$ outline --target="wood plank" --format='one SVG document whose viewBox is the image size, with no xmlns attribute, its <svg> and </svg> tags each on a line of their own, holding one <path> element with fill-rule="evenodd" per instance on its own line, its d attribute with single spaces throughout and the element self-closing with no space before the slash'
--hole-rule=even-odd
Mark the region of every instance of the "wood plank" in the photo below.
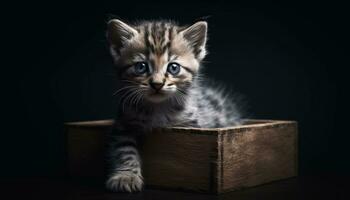
<svg viewBox="0 0 350 200">
<path fill-rule="evenodd" d="M 216 135 L 200 134 L 195 134 L 190 131 L 184 131 L 178 132 L 174 130 L 170 131 L 170 130 L 165 131 L 159 130 L 148 135 L 142 152 L 143 162 L 143 171 L 146 182 L 152 186 L 158 186 L 176 189 L 183 189 L 188 190 L 203 191 L 207 192 L 215 189 L 216 185 L 213 181 L 213 175 L 216 165 L 217 151 L 217 139 Z"/>
<path fill-rule="evenodd" d="M 222 142 L 223 152 L 222 158 L 223 160 L 222 191 L 227 191 L 247 187 L 254 186 L 272 181 L 290 177 L 297 175 L 297 159 L 296 155 L 297 147 L 296 143 L 297 139 L 296 135 L 297 131 L 296 123 L 280 123 L 257 127 L 237 132 L 233 130 L 225 132 Z"/>
</svg>

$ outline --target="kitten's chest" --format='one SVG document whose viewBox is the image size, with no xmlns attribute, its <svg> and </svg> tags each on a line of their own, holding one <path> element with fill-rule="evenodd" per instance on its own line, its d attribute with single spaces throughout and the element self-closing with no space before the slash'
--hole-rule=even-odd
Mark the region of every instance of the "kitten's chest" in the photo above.
<svg viewBox="0 0 350 200">
<path fill-rule="evenodd" d="M 154 110 L 151 112 L 130 112 L 125 115 L 124 116 L 124 122 L 128 123 L 129 124 L 135 124 L 135 125 L 143 127 L 145 129 L 155 128 L 160 127 L 168 127 L 174 125 L 178 120 L 181 115 L 181 112 L 171 112 L 164 110 Z"/>
</svg>

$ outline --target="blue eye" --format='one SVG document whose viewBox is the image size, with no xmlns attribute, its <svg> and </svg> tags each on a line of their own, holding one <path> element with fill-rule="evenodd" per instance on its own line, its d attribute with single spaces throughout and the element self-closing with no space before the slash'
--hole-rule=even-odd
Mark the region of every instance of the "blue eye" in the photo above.
<svg viewBox="0 0 350 200">
<path fill-rule="evenodd" d="M 134 69 L 135 73 L 140 75 L 146 73 L 148 70 L 148 64 L 144 62 L 139 62 L 134 65 Z"/>
<path fill-rule="evenodd" d="M 175 75 L 179 74 L 181 66 L 177 63 L 169 63 L 167 69 L 167 70 L 170 74 Z"/>
</svg>

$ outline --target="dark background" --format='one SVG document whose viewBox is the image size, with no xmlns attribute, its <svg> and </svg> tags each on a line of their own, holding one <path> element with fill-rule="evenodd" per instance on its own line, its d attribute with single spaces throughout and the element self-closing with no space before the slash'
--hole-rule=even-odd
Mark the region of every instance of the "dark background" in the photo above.
<svg viewBox="0 0 350 200">
<path fill-rule="evenodd" d="M 298 121 L 300 133 L 299 163 L 300 175 L 335 174 L 349 174 L 349 132 L 346 128 L 348 118 L 346 94 L 348 90 L 347 83 L 348 53 L 348 11 L 345 5 L 331 0 L 331 3 L 296 1 L 272 4 L 249 2 L 245 4 L 228 2 L 217 0 L 210 3 L 202 1 L 147 1 L 142 2 L 116 0 L 107 2 L 99 1 L 93 3 L 87 2 L 15 2 L 11 5 L 4 7 L 2 22 L 9 27 L 2 28 L 5 51 L 1 66 L 1 84 L 4 88 L 1 93 L 2 109 L 0 176 L 5 177 L 42 176 L 61 176 L 64 171 L 64 138 L 62 132 L 62 123 L 69 121 L 103 119 L 112 117 L 114 108 L 112 95 L 113 91 L 112 61 L 106 47 L 105 33 L 106 23 L 111 14 L 132 21 L 138 19 L 173 19 L 187 25 L 199 18 L 209 16 L 209 35 L 208 48 L 210 53 L 206 60 L 205 71 L 208 76 L 223 83 L 244 95 L 248 103 L 251 117 L 263 119 L 285 119 Z"/>
</svg>

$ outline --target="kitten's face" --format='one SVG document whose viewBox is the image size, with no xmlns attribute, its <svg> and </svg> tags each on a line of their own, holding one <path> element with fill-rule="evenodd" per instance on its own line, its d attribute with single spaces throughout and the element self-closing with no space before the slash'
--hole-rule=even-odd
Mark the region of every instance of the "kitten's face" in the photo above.
<svg viewBox="0 0 350 200">
<path fill-rule="evenodd" d="M 110 43 L 111 52 L 118 70 L 119 75 L 124 88 L 124 92 L 131 94 L 126 96 L 141 96 L 146 100 L 155 103 L 161 102 L 167 99 L 183 95 L 191 84 L 193 79 L 197 74 L 200 62 L 206 54 L 205 49 L 207 26 L 206 22 L 198 22 L 189 27 L 180 27 L 168 22 L 146 22 L 133 26 L 128 25 L 118 20 L 111 20 L 108 24 L 108 31 L 107 35 Z"/>
</svg>

